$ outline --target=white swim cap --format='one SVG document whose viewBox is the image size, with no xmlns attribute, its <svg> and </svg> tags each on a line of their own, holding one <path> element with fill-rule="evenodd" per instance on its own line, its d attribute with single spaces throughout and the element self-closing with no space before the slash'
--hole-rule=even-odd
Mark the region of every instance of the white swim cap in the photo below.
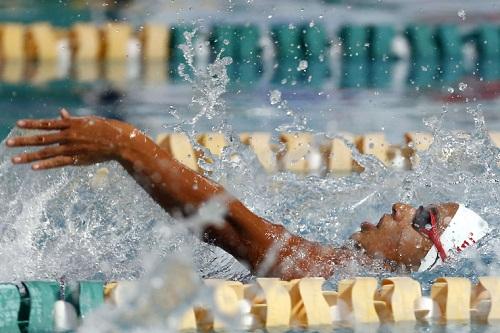
<svg viewBox="0 0 500 333">
<path fill-rule="evenodd" d="M 459 207 L 449 224 L 439 238 L 446 257 L 460 252 L 466 248 L 474 244 L 489 233 L 490 229 L 486 221 L 473 211 L 467 208 L 463 204 L 459 204 Z M 435 244 L 434 244 L 425 257 L 421 260 L 421 264 L 418 271 L 420 272 L 430 270 L 443 264 L 443 260 L 439 254 Z"/>
</svg>

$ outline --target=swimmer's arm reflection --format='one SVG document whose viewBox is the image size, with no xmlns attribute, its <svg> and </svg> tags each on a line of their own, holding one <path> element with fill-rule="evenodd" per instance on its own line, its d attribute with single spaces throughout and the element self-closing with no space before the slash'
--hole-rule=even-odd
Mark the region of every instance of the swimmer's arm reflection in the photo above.
<svg viewBox="0 0 500 333">
<path fill-rule="evenodd" d="M 306 276 L 320 276 L 327 277 L 354 261 L 363 264 L 371 263 L 371 256 L 367 256 L 364 251 L 355 250 L 351 247 L 336 248 L 319 244 L 289 233 L 283 226 L 272 223 L 254 214 L 238 200 L 225 191 L 223 187 L 186 167 L 157 145 L 148 137 L 130 125 L 119 121 L 95 117 L 72 117 L 67 111 L 61 110 L 61 119 L 43 120 L 20 120 L 17 127 L 28 129 L 47 130 L 52 132 L 38 135 L 12 138 L 7 141 L 7 146 L 45 146 L 37 151 L 13 157 L 13 163 L 33 163 L 32 169 L 39 170 L 75 165 L 86 165 L 111 160 L 117 160 L 139 184 L 168 212 L 174 216 L 181 214 L 185 216 L 193 213 L 207 201 L 217 196 L 225 198 L 227 205 L 227 213 L 223 225 L 209 225 L 203 230 L 202 239 L 222 248 L 240 260 L 247 263 L 253 273 L 262 276 L 273 276 L 285 279 L 300 278 Z M 373 238 L 371 242 L 375 242 L 381 246 L 373 246 L 372 253 L 385 254 L 391 251 L 396 253 L 401 244 L 391 243 L 392 239 L 399 239 L 388 232 Z M 353 236 L 366 250 L 370 244 L 358 233 Z"/>
</svg>

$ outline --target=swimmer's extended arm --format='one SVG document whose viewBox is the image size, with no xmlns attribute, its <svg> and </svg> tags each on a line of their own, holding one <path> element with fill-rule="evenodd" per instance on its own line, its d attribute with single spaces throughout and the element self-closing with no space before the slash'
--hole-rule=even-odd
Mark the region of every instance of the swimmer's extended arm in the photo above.
<svg viewBox="0 0 500 333">
<path fill-rule="evenodd" d="M 204 228 L 202 237 L 204 241 L 215 244 L 239 259 L 248 263 L 253 273 L 266 276 L 275 276 L 285 279 L 299 278 L 306 276 L 331 276 L 336 265 L 341 265 L 352 259 L 353 255 L 352 251 L 345 249 L 337 249 L 320 245 L 291 234 L 282 226 L 271 223 L 253 213 L 238 200 L 225 191 L 223 187 L 186 167 L 176 160 L 166 151 L 144 134 L 130 125 L 119 121 L 95 117 L 72 118 L 67 111 L 61 110 L 61 119 L 43 120 L 22 120 L 17 123 L 20 128 L 52 131 L 47 133 L 31 136 L 12 138 L 7 141 L 7 146 L 46 146 L 38 151 L 22 154 L 13 158 L 13 163 L 33 163 L 33 170 L 40 170 L 73 165 L 86 165 L 116 159 L 142 187 L 168 212 L 173 215 L 190 215 L 210 199 L 218 197 L 227 203 L 227 212 L 224 223 L 209 225 Z"/>
</svg>

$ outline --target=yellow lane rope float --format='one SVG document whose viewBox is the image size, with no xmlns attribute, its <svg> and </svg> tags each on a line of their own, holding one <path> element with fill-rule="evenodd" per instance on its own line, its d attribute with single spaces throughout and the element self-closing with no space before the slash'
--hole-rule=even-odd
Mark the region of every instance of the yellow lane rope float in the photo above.
<svg viewBox="0 0 500 333">
<path fill-rule="evenodd" d="M 439 277 L 433 282 L 427 296 L 423 293 L 419 282 L 409 277 L 389 277 L 379 281 L 373 277 L 355 277 L 338 281 L 337 290 L 324 290 L 325 279 L 313 277 L 284 281 L 277 278 L 257 278 L 249 283 L 212 279 L 202 280 L 198 289 L 204 296 L 190 305 L 184 304 L 175 318 L 177 329 L 183 330 L 214 331 L 267 329 L 285 331 L 289 328 L 307 328 L 314 329 L 366 325 L 372 328 L 381 324 L 391 323 L 400 324 L 431 323 L 459 325 L 468 324 L 493 324 L 500 320 L 500 276 L 478 277 L 477 285 L 463 277 Z M 151 302 L 158 313 L 163 305 L 169 308 L 185 301 L 179 291 L 194 292 L 192 283 L 177 285 L 178 291 L 170 291 L 169 287 L 154 289 L 154 294 L 142 293 L 145 286 L 138 281 L 127 281 L 104 283 L 100 281 L 82 281 L 71 283 L 64 287 L 64 296 L 60 295 L 61 285 L 55 281 L 26 281 L 21 284 L 0 283 L 0 331 L 18 332 L 20 328 L 29 331 L 69 331 L 77 329 L 78 317 L 84 319 L 94 310 L 98 310 L 103 303 L 108 303 L 106 309 L 115 308 L 130 310 L 136 296 L 145 295 L 139 302 L 145 306 Z"/>
<path fill-rule="evenodd" d="M 423 296 L 419 282 L 409 277 L 395 277 L 383 279 L 380 284 L 374 277 L 359 277 L 339 281 L 338 290 L 323 290 L 324 278 L 311 277 L 289 281 L 283 281 L 276 278 L 257 278 L 253 283 L 245 284 L 235 281 L 213 280 L 205 280 L 205 286 L 212 288 L 212 300 L 203 305 L 196 305 L 188 309 L 178 327 L 184 329 L 218 330 L 225 327 L 224 317 L 240 317 L 242 328 L 249 329 L 302 327 L 306 328 L 321 327 L 339 324 L 369 324 L 429 321 L 444 323 L 467 323 L 471 322 L 486 323 L 500 319 L 500 277 L 480 277 L 477 285 L 473 285 L 468 279 L 457 277 L 440 277 L 433 282 L 429 296 Z M 116 305 L 120 305 L 121 294 L 133 287 L 131 282 L 115 282 L 106 286 L 106 299 Z"/>
<path fill-rule="evenodd" d="M 18 61 L 22 61 L 26 58 L 25 40 L 25 36 L 26 30 L 25 26 L 18 24 L 4 24 L 0 26 L 0 59 L 5 62 Z"/>
<path fill-rule="evenodd" d="M 290 171 L 302 174 L 314 173 L 323 170 L 334 175 L 341 175 L 353 172 L 361 172 L 362 168 L 354 161 L 348 143 L 354 144 L 361 154 L 369 154 L 374 156 L 387 166 L 397 169 L 406 170 L 416 167 L 419 160 L 418 154 L 427 150 L 432 143 L 433 139 L 431 133 L 409 132 L 404 135 L 404 144 L 394 145 L 387 142 L 383 133 L 371 133 L 364 135 L 355 135 L 347 133 L 342 133 L 332 139 L 324 138 L 316 140 L 312 133 L 283 133 L 278 137 L 279 142 L 274 145 L 271 141 L 271 134 L 263 132 L 249 133 L 251 132 L 240 133 L 240 141 L 254 151 L 264 170 L 269 172 L 284 171 Z M 203 158 L 210 163 L 210 159 L 204 157 L 202 152 L 195 149 L 187 136 L 182 133 L 163 133 L 157 136 L 157 143 L 171 153 L 173 157 L 195 171 L 200 171 L 198 159 Z M 197 143 L 208 149 L 212 155 L 220 157 L 224 148 L 227 144 L 227 140 L 222 133 L 202 133 L 196 138 Z M 490 132 L 490 137 L 493 144 L 500 148 L 500 132 Z"/>
</svg>

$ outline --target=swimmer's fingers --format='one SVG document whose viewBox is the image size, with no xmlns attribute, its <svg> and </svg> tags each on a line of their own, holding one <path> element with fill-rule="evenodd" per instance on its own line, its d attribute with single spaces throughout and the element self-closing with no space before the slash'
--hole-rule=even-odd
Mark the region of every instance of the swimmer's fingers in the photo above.
<svg viewBox="0 0 500 333">
<path fill-rule="evenodd" d="M 60 110 L 60 114 L 61 118 L 59 119 L 24 119 L 20 120 L 15 124 L 20 128 L 27 129 L 50 130 L 63 130 L 69 128 L 71 124 L 71 114 L 64 108 Z"/>
<path fill-rule="evenodd" d="M 46 134 L 31 136 L 26 136 L 14 137 L 7 140 L 7 146 L 11 147 L 34 146 L 40 146 L 53 144 L 58 143 L 63 143 L 65 139 L 65 135 L 62 131 L 57 133 Z"/>
<path fill-rule="evenodd" d="M 70 166 L 77 165 L 77 159 L 73 156 L 58 156 L 56 157 L 55 157 L 40 161 L 32 165 L 32 169 L 35 170 L 44 170 L 62 167 L 66 166 Z"/>
<path fill-rule="evenodd" d="M 16 123 L 17 127 L 24 129 L 51 130 L 61 130 L 69 128 L 71 124 L 71 120 L 67 117 L 63 117 L 62 119 L 24 119 L 20 120 Z"/>
<path fill-rule="evenodd" d="M 62 119 L 67 119 L 71 118 L 71 114 L 64 108 L 63 107 L 60 111 L 60 115 Z"/>
<path fill-rule="evenodd" d="M 15 164 L 20 164 L 29 163 L 59 156 L 71 156 L 75 155 L 84 151 L 86 147 L 80 146 L 72 146 L 62 145 L 60 146 L 52 146 L 33 152 L 25 153 L 17 155 L 12 158 L 12 162 Z"/>
</svg>

